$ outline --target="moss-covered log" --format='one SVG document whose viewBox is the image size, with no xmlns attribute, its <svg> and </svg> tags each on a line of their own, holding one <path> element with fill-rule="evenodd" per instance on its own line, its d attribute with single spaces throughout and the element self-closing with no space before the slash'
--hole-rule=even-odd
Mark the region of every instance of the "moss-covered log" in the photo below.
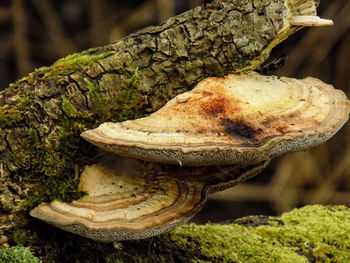
<svg viewBox="0 0 350 263">
<path fill-rule="evenodd" d="M 324 262 L 350 262 L 350 245 L 349 241 L 350 225 L 350 209 L 342 206 L 307 206 L 284 214 L 280 217 L 253 216 L 245 217 L 223 225 L 216 224 L 200 226 L 192 224 L 182 226 L 167 234 L 145 240 L 119 243 L 114 245 L 101 245 L 95 244 L 91 250 L 84 254 L 84 260 L 77 255 L 71 257 L 68 262 L 79 260 L 79 262 L 106 262 L 110 263 L 129 262 L 139 263 L 144 262 L 152 263 L 165 262 L 237 262 L 251 263 L 260 262 L 293 263 Z M 0 248 L 0 262 L 23 262 L 21 261 L 10 261 L 10 259 L 25 259 L 29 262 L 36 262 L 30 254 L 28 249 L 21 247 L 14 247 L 8 250 Z M 99 261 L 93 261 L 90 256 L 94 254 Z"/>
<path fill-rule="evenodd" d="M 76 189 L 82 166 L 92 160 L 98 153 L 96 149 L 81 139 L 79 135 L 83 130 L 95 127 L 105 121 L 120 121 L 144 116 L 158 109 L 174 96 L 190 89 L 200 80 L 209 76 L 222 76 L 228 73 L 257 68 L 268 56 L 272 48 L 300 28 L 291 26 L 288 19 L 293 15 L 298 15 L 302 10 L 296 7 L 306 2 L 314 4 L 313 0 L 271 0 L 263 1 L 217 0 L 212 3 L 192 10 L 170 19 L 162 25 L 149 27 L 130 35 L 125 38 L 106 46 L 95 48 L 60 59 L 51 66 L 38 69 L 0 93 L 0 234 L 7 240 L 20 244 L 25 236 L 36 231 L 43 231 L 33 223 L 30 230 L 26 228 L 30 220 L 27 211 L 39 202 L 57 199 L 68 201 L 83 195 Z M 54 244 L 54 240 L 45 240 L 45 244 Z"/>
</svg>

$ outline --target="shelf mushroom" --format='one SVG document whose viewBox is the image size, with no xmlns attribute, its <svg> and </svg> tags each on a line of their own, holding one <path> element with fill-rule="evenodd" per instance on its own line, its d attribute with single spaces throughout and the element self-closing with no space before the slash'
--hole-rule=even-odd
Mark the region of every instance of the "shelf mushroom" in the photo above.
<svg viewBox="0 0 350 263">
<path fill-rule="evenodd" d="M 165 166 L 160 164 L 145 162 L 134 159 L 123 158 L 108 154 L 104 154 L 102 160 L 95 164 L 86 166 L 83 171 L 80 180 L 79 189 L 88 192 L 87 196 L 69 203 L 57 201 L 41 204 L 30 212 L 31 216 L 35 217 L 64 230 L 98 241 L 107 242 L 148 238 L 171 230 L 187 221 L 203 207 L 206 201 L 208 193 L 224 189 L 257 174 L 266 167 L 268 161 L 255 165 L 245 165 L 223 168 L 219 173 L 215 167 L 191 167 Z"/>
<path fill-rule="evenodd" d="M 260 75 L 254 72 L 245 72 L 238 74 L 232 74 L 222 78 L 208 78 L 202 81 L 191 91 L 182 94 L 169 101 L 165 106 L 156 112 L 144 118 L 116 123 L 106 122 L 95 129 L 82 132 L 82 137 L 102 149 L 118 155 L 147 161 L 194 166 L 240 164 L 255 164 L 288 152 L 305 150 L 323 143 L 335 134 L 348 119 L 350 104 L 343 92 L 335 89 L 319 80 L 311 77 L 300 80 L 290 78 Z"/>
<path fill-rule="evenodd" d="M 348 119 L 350 108 L 350 103 L 343 92 L 314 78 L 297 79 L 260 75 L 254 72 L 246 72 L 238 74 L 232 74 L 222 78 L 208 78 L 200 82 L 193 90 L 177 96 L 156 112 L 144 118 L 117 123 L 104 123 L 97 128 L 82 133 L 82 137 L 104 150 L 112 153 L 103 153 L 104 158 L 92 165 L 86 166 L 81 176 L 79 188 L 89 195 L 70 203 L 55 201 L 49 204 L 43 203 L 31 211 L 31 215 L 65 230 L 96 240 L 106 242 L 145 238 L 169 231 L 179 225 L 184 223 L 203 207 L 208 193 L 225 189 L 258 173 L 265 168 L 271 158 L 288 152 L 305 150 L 324 142 L 334 135 Z M 214 165 L 226 165 L 218 172 Z"/>
</svg>

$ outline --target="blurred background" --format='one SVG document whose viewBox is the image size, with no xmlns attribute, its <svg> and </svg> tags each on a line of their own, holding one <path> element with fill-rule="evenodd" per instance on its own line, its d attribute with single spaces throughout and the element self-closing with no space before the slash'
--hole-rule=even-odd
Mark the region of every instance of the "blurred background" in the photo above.
<svg viewBox="0 0 350 263">
<path fill-rule="evenodd" d="M 151 24 L 158 24 L 170 17 L 206 2 L 202 0 L 134 0 L 123 1 L 119 0 L 1 0 L 0 7 L 0 91 L 4 89 L 12 82 L 39 67 L 52 64 L 56 60 L 69 54 L 95 46 L 107 44 L 119 39 L 133 31 Z M 290 154 L 275 160 L 265 172 L 243 184 L 238 185 L 226 191 L 211 195 L 207 205 L 192 221 L 199 223 L 216 222 L 254 214 L 277 215 L 281 213 L 306 204 L 342 204 L 350 206 L 350 125 L 346 125 L 343 129 L 327 143 L 308 152 Z M 301 78 L 308 76 L 316 77 L 341 89 L 350 97 L 350 0 L 322 0 L 318 10 L 320 17 L 334 19 L 334 27 L 303 29 L 273 50 L 273 56 L 279 57 L 288 55 L 284 66 L 272 73 L 277 75 Z"/>
</svg>

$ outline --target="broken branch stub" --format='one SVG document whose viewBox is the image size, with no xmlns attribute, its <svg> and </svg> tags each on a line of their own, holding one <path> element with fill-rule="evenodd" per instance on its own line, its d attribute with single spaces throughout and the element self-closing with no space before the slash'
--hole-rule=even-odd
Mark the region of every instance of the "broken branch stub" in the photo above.
<svg viewBox="0 0 350 263">
<path fill-rule="evenodd" d="M 289 18 L 289 22 L 291 26 L 300 26 L 304 27 L 311 26 L 331 26 L 333 25 L 333 21 L 328 19 L 324 19 L 317 16 L 316 8 L 319 3 L 319 1 L 295 1 L 291 0 L 290 2 L 289 0 L 289 6 L 293 15 Z"/>
<path fill-rule="evenodd" d="M 343 92 L 317 79 L 309 77 L 301 80 L 281 77 L 263 76 L 253 72 L 246 72 L 238 74 L 232 74 L 222 78 L 208 78 L 200 82 L 193 90 L 180 95 L 167 103 L 163 108 L 147 117 L 118 123 L 105 123 L 94 129 L 83 132 L 82 137 L 98 147 L 118 155 L 150 161 L 174 164 L 201 166 L 215 164 L 254 164 L 289 152 L 305 150 L 324 142 L 334 135 L 348 119 L 350 108 L 350 104 Z"/>
</svg>

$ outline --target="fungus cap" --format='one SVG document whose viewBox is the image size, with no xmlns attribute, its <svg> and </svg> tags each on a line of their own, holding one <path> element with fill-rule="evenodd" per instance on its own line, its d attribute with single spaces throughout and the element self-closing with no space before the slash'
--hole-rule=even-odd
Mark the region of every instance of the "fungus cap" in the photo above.
<svg viewBox="0 0 350 263">
<path fill-rule="evenodd" d="M 156 112 L 144 118 L 116 123 L 107 122 L 94 129 L 83 132 L 82 137 L 98 147 L 118 155 L 150 161 L 177 164 L 198 166 L 216 164 L 258 163 L 262 161 L 288 152 L 305 150 L 324 142 L 334 135 L 348 119 L 350 108 L 350 104 L 344 93 L 317 79 L 309 77 L 301 80 L 290 78 L 260 75 L 254 72 L 246 72 L 238 74 L 233 74 L 220 78 L 213 77 L 202 80 L 193 90 L 177 96 Z"/>
<path fill-rule="evenodd" d="M 57 201 L 41 204 L 30 212 L 31 216 L 35 217 L 64 230 L 98 241 L 109 242 L 146 238 L 166 232 L 184 223 L 200 210 L 204 206 L 208 192 L 214 192 L 229 187 L 258 173 L 265 168 L 268 162 L 257 165 L 241 167 L 230 167 L 218 172 L 216 167 L 207 168 L 191 167 L 185 168 L 176 166 L 170 167 L 163 167 L 159 164 L 145 162 L 110 155 L 99 163 L 91 165 L 85 167 L 80 179 L 79 189 L 89 194 L 70 203 Z"/>
</svg>

